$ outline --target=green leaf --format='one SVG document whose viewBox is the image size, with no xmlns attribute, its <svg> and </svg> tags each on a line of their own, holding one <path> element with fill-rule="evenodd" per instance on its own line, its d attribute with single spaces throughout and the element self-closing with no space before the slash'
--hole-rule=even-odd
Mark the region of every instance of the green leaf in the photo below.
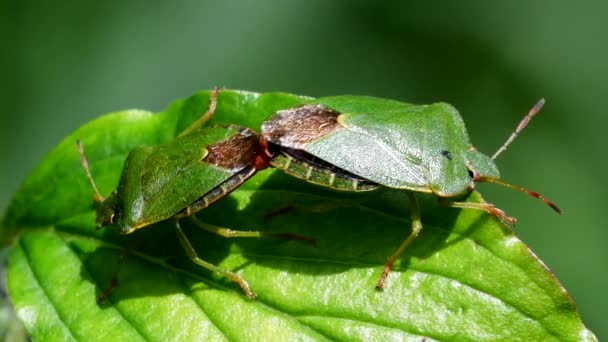
<svg viewBox="0 0 608 342">
<path fill-rule="evenodd" d="M 157 224 L 123 237 L 109 228 L 97 232 L 94 222 L 93 193 L 80 166 L 75 141 L 81 139 L 95 179 L 103 195 L 114 189 L 127 153 L 136 145 L 153 145 L 169 141 L 206 109 L 210 92 L 201 92 L 185 100 L 176 101 L 164 112 L 125 111 L 109 114 L 81 127 L 54 148 L 21 186 L 2 221 L 0 240 L 13 244 L 8 271 L 8 286 L 12 302 L 28 333 L 36 340 L 277 340 L 475 340 L 595 340 L 595 336 L 585 328 L 569 295 L 545 266 L 508 228 L 489 215 L 471 210 L 459 210 L 440 207 L 432 196 L 420 195 L 424 227 L 421 235 L 395 264 L 382 292 L 374 290 L 385 260 L 410 231 L 406 194 L 388 189 L 362 194 L 338 193 L 297 180 L 274 170 L 263 170 L 231 195 L 196 215 L 203 221 L 232 229 L 298 233 L 316 238 L 316 247 L 296 241 L 268 239 L 227 239 L 202 231 L 185 219 L 182 226 L 202 259 L 243 275 L 258 298 L 249 301 L 239 287 L 224 278 L 194 266 L 184 254 L 169 222 Z M 222 90 L 213 124 L 236 123 L 258 129 L 263 119 L 276 110 L 300 104 L 308 98 L 280 93 L 261 94 Z M 95 301 L 117 271 L 118 285 L 101 305 Z M 267 214 L 289 206 L 296 209 L 267 218 Z M 478 193 L 472 193 L 467 201 L 483 201 Z"/>
</svg>

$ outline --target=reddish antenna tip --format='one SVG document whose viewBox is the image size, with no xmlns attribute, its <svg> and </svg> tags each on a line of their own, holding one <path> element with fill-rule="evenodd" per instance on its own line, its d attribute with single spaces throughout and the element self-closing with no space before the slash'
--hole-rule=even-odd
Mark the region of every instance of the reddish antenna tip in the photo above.
<svg viewBox="0 0 608 342">
<path fill-rule="evenodd" d="M 562 212 L 561 208 L 540 194 L 517 185 L 506 183 L 497 179 L 480 177 L 477 181 L 480 182 L 493 183 L 525 193 L 532 197 L 539 199 L 544 203 L 560 215 Z"/>
<path fill-rule="evenodd" d="M 548 205 L 555 211 L 559 214 L 562 214 L 562 212 L 561 208 L 556 205 L 553 203 L 549 201 L 544 202 Z"/>
<path fill-rule="evenodd" d="M 556 212 L 559 214 L 563 213 L 562 212 L 561 208 L 560 208 L 552 202 L 544 197 L 538 193 L 533 191 L 530 191 L 521 187 L 517 186 L 512 187 L 526 193 L 531 196 L 539 199 L 554 210 Z"/>
<path fill-rule="evenodd" d="M 534 107 L 533 107 L 531 111 L 538 112 L 543 107 L 545 103 L 545 99 L 543 98 L 542 98 L 538 100 Z"/>
</svg>

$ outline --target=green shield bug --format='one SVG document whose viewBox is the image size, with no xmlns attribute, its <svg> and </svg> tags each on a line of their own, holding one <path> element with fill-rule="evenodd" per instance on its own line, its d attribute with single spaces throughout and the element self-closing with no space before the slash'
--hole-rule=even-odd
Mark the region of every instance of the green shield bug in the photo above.
<svg viewBox="0 0 608 342">
<path fill-rule="evenodd" d="M 120 233 L 127 234 L 161 221 L 175 219 L 176 231 L 181 244 L 193 262 L 214 272 L 218 272 L 238 284 L 249 298 L 255 297 L 246 281 L 238 275 L 200 259 L 179 224 L 178 219 L 189 216 L 202 228 L 226 237 L 260 237 L 268 235 L 257 231 L 237 231 L 206 224 L 191 215 L 205 208 L 228 194 L 256 172 L 256 157 L 259 147 L 259 137 L 255 132 L 247 128 L 235 126 L 200 128 L 202 124 L 210 118 L 215 108 L 217 99 L 217 89 L 212 94 L 208 111 L 196 122 L 189 127 L 177 138 L 165 144 L 151 147 L 137 147 L 130 152 L 125 162 L 117 188 L 105 199 L 99 192 L 91 175 L 82 145 L 78 142 L 81 163 L 95 193 L 95 199 L 98 203 L 97 212 L 98 229 L 110 224 L 117 227 Z M 267 234 L 274 236 L 307 240 L 306 238 L 288 234 Z"/>
<path fill-rule="evenodd" d="M 560 209 L 538 193 L 500 181 L 500 174 L 493 160 L 507 148 L 544 104 L 544 100 L 540 100 L 521 121 L 510 137 L 492 157 L 482 154 L 471 144 L 463 121 L 457 110 L 449 104 L 414 105 L 386 99 L 358 96 L 337 96 L 312 100 L 309 104 L 276 112 L 263 123 L 261 143 L 271 165 L 305 181 L 344 191 L 365 191 L 383 187 L 406 190 L 409 198 L 411 217 L 411 232 L 386 262 L 377 286 L 381 290 L 393 263 L 422 230 L 420 211 L 414 192 L 428 193 L 439 197 L 444 204 L 451 207 L 482 210 L 509 224 L 515 223 L 515 219 L 510 217 L 490 203 L 477 203 L 461 202 L 450 200 L 473 190 L 477 182 L 494 183 L 524 192 L 541 200 L 560 214 Z"/>
</svg>

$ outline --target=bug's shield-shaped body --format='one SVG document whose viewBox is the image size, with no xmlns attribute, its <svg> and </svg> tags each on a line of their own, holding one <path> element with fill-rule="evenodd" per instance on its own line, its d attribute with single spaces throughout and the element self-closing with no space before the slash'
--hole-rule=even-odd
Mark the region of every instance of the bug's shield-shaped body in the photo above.
<svg viewBox="0 0 608 342">
<path fill-rule="evenodd" d="M 118 187 L 107 200 L 102 203 L 98 211 L 98 221 L 108 220 L 107 216 L 112 214 L 111 223 L 118 227 L 121 233 L 129 233 L 136 229 L 174 217 L 178 218 L 187 216 L 206 207 L 232 190 L 253 174 L 256 170 L 252 165 L 258 145 L 257 135 L 249 129 L 234 126 L 203 128 L 159 146 L 136 148 L 130 152 L 124 166 Z"/>
<path fill-rule="evenodd" d="M 411 221 L 411 232 L 387 260 L 377 286 L 381 290 L 394 262 L 417 237 L 422 229 L 420 210 L 414 192 L 432 193 L 441 197 L 454 197 L 472 190 L 476 181 L 484 177 L 495 179 L 499 177 L 498 169 L 490 158 L 477 151 L 470 142 L 462 119 L 456 109 L 449 104 L 441 103 L 420 106 L 389 100 L 357 96 L 338 96 L 314 100 L 309 104 L 276 112 L 262 126 L 262 142 L 270 158 L 270 164 L 288 173 L 311 182 L 346 191 L 360 191 L 382 186 L 407 190 L 409 201 Z M 502 218 L 511 219 L 491 204 L 473 204 L 458 202 L 450 202 L 450 206 L 483 210 Z M 328 182 L 322 177 L 312 177 L 313 174 L 331 175 Z M 340 178 L 340 186 L 336 186 L 335 178 Z M 367 186 L 362 189 L 358 186 L 363 183 Z M 290 167 L 293 162 L 298 168 Z"/>
<path fill-rule="evenodd" d="M 417 106 L 400 102 L 361 96 L 339 96 L 314 100 L 312 104 L 279 111 L 269 118 L 262 127 L 262 134 L 270 148 L 274 147 L 283 152 L 292 150 L 307 154 L 319 160 L 322 168 L 326 165 L 331 165 L 339 170 L 345 170 L 365 181 L 389 187 L 436 194 L 442 197 L 452 197 L 469 191 L 475 186 L 471 174 L 499 179 L 499 172 L 492 160 L 474 149 L 469 140 L 464 123 L 457 110 L 451 105 L 444 103 Z"/>
</svg>

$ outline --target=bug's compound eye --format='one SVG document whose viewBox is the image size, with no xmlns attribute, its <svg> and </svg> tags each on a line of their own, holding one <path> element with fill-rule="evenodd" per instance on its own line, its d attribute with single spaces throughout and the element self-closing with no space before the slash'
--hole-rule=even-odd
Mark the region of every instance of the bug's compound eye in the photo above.
<svg viewBox="0 0 608 342">
<path fill-rule="evenodd" d="M 115 222 L 115 218 L 116 214 L 114 213 L 112 213 L 109 218 L 109 224 L 114 224 Z"/>
<path fill-rule="evenodd" d="M 469 184 L 467 185 L 467 189 L 472 190 L 476 189 L 475 188 L 475 182 L 477 182 L 479 180 L 480 176 L 480 174 L 475 171 L 468 169 L 468 174 L 471 180 Z"/>
<path fill-rule="evenodd" d="M 471 179 L 475 182 L 480 180 L 481 178 L 481 174 L 476 171 L 468 169 L 468 173 Z"/>
</svg>

